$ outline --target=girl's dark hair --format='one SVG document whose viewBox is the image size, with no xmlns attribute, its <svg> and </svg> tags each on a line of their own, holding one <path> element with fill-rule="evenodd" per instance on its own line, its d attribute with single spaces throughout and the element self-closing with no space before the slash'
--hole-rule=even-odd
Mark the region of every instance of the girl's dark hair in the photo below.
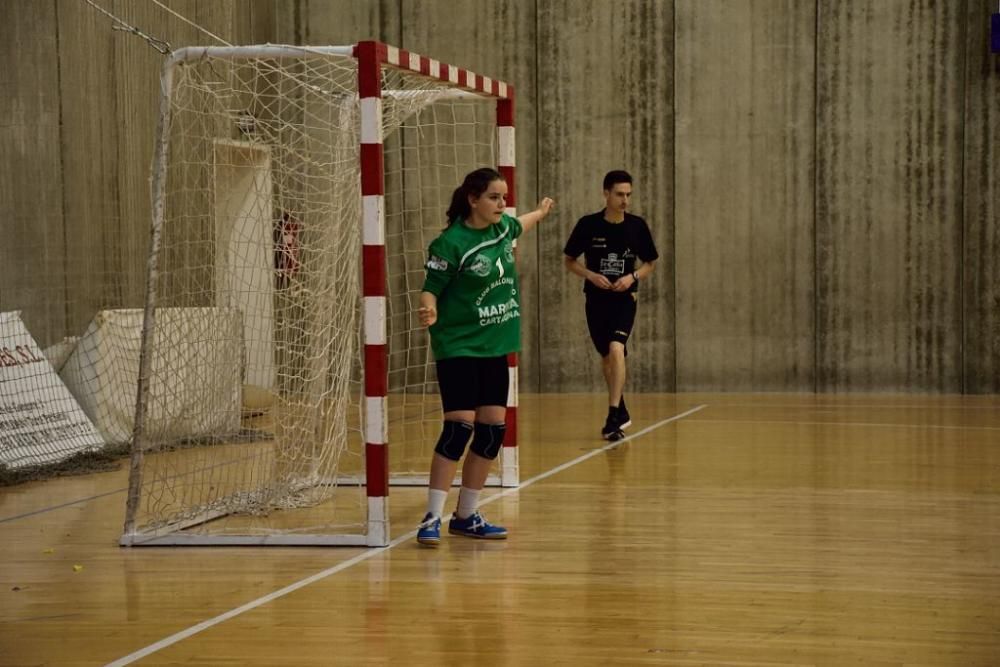
<svg viewBox="0 0 1000 667">
<path fill-rule="evenodd" d="M 488 189 L 490 184 L 497 180 L 504 180 L 502 174 L 491 168 L 481 168 L 467 174 L 461 186 L 454 190 L 451 201 L 446 213 L 447 222 L 449 226 L 456 220 L 465 220 L 470 216 L 471 212 L 469 197 L 479 197 Z"/>
</svg>

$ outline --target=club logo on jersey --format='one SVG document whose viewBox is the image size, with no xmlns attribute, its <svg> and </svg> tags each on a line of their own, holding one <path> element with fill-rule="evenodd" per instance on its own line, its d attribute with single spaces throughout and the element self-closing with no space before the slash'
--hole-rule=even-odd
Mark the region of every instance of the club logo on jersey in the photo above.
<svg viewBox="0 0 1000 667">
<path fill-rule="evenodd" d="M 625 261 L 624 258 L 619 259 L 617 253 L 611 253 L 606 257 L 601 259 L 600 266 L 600 272 L 604 275 L 620 275 L 624 274 Z"/>
<path fill-rule="evenodd" d="M 486 318 L 505 314 L 509 312 L 515 311 L 520 307 L 516 299 L 509 299 L 508 302 L 478 307 L 478 311 L 480 318 Z"/>
<path fill-rule="evenodd" d="M 512 298 L 505 302 L 491 305 L 478 307 L 479 319 L 480 326 L 485 327 L 493 325 L 501 325 L 511 320 L 520 318 L 519 304 L 516 299 Z"/>
<path fill-rule="evenodd" d="M 485 277 L 489 275 L 491 271 L 493 262 L 485 255 L 479 252 L 469 265 L 467 270 L 480 277 Z"/>
<path fill-rule="evenodd" d="M 426 264 L 426 268 L 433 270 L 439 271 L 443 271 L 447 270 L 448 266 L 448 262 L 444 259 L 433 255 L 431 255 L 428 260 Z"/>
<path fill-rule="evenodd" d="M 504 243 L 504 253 L 505 259 L 509 262 L 514 262 L 513 251 L 513 245 L 509 241 Z"/>
</svg>

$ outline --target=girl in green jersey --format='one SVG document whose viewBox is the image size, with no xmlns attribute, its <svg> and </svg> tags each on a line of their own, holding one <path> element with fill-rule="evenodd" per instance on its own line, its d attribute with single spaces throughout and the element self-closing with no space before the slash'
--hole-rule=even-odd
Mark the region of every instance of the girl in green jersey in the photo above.
<svg viewBox="0 0 1000 667">
<path fill-rule="evenodd" d="M 418 543 L 438 546 L 443 510 L 454 475 L 471 436 L 472 442 L 462 468 L 462 483 L 456 511 L 449 523 L 449 533 L 484 539 L 506 539 L 505 528 L 488 523 L 478 511 L 479 496 L 504 439 L 506 408 L 509 383 L 507 355 L 520 349 L 519 285 L 513 252 L 513 241 L 549 214 L 554 202 L 546 196 L 534 211 L 515 218 L 506 213 L 507 184 L 496 170 L 484 168 L 469 173 L 454 193 L 447 213 L 448 227 L 430 244 L 426 277 L 418 311 L 421 323 L 429 328 L 435 358 L 443 411 L 443 428 L 432 459 L 426 514 L 418 529 Z"/>
</svg>

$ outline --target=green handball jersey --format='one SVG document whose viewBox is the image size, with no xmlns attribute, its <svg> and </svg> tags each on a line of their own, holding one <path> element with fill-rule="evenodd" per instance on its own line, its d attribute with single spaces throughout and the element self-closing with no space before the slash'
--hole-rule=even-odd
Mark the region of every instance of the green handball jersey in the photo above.
<svg viewBox="0 0 1000 667">
<path fill-rule="evenodd" d="M 504 214 L 499 222 L 482 229 L 469 229 L 462 220 L 456 220 L 430 244 L 423 290 L 437 296 L 437 322 L 430 327 L 432 349 L 437 360 L 455 357 L 494 357 L 518 351 L 520 347 L 520 317 L 518 281 L 513 254 L 513 242 L 523 231 L 517 218 Z"/>
</svg>

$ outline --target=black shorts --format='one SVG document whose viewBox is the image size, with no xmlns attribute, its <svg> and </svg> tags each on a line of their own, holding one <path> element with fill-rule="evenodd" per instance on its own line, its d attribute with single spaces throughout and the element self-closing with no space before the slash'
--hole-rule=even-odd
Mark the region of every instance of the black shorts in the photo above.
<svg viewBox="0 0 1000 667">
<path fill-rule="evenodd" d="M 611 341 L 626 344 L 633 328 L 637 307 L 636 294 L 633 292 L 625 294 L 588 294 L 586 300 L 586 317 L 590 335 L 596 350 L 602 357 L 608 355 Z"/>
<path fill-rule="evenodd" d="M 509 375 L 507 355 L 494 357 L 481 358 L 473 357 L 455 357 L 436 361 L 436 366 L 443 411 L 472 410 L 481 406 L 506 406 L 508 401 Z"/>
</svg>

